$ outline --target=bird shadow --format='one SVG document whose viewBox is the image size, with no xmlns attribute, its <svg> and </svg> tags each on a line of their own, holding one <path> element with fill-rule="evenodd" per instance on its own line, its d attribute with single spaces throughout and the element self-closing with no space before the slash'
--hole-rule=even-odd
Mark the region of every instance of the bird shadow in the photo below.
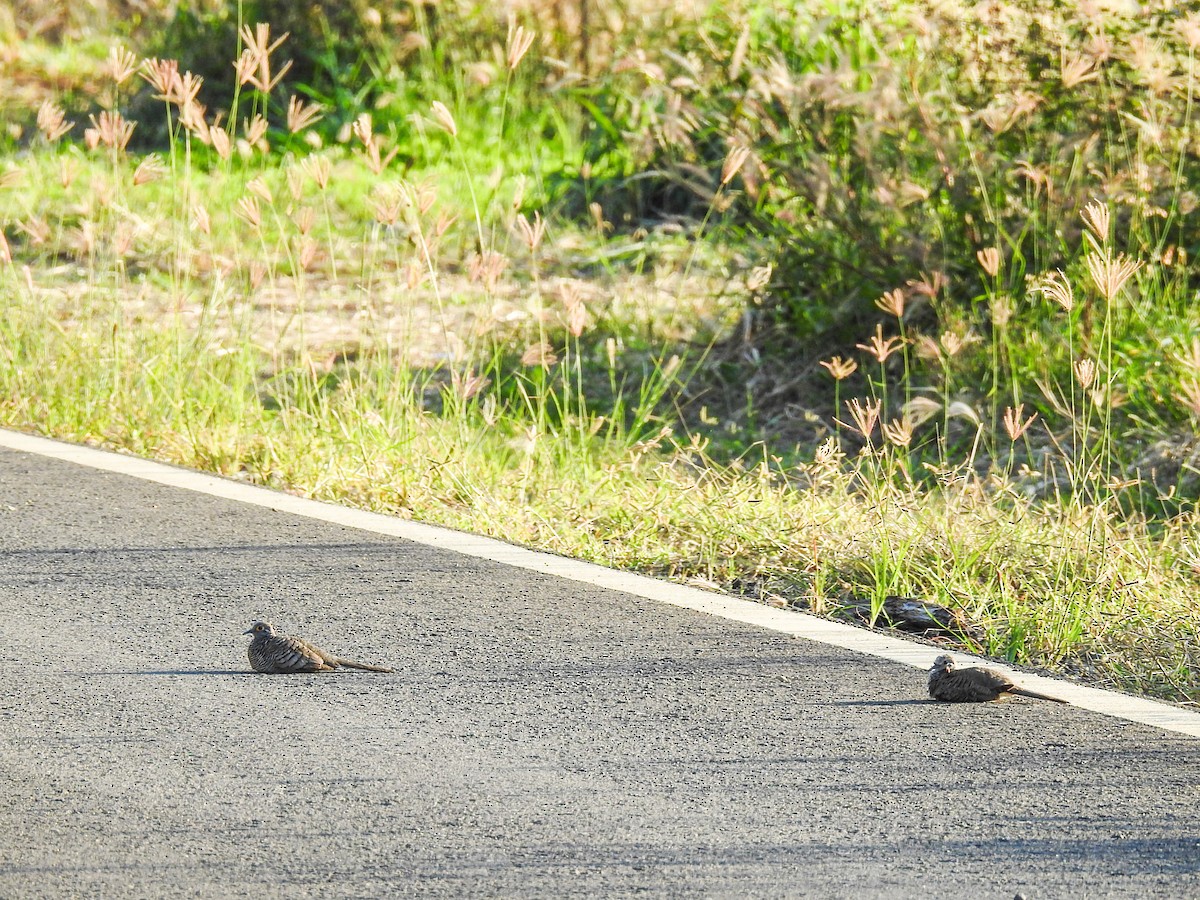
<svg viewBox="0 0 1200 900">
<path fill-rule="evenodd" d="M 900 699 L 896 700 L 851 700 L 835 701 L 834 705 L 841 706 L 893 706 L 924 705 L 929 703 L 929 700 L 921 699 Z"/>
<path fill-rule="evenodd" d="M 171 670 L 148 670 L 112 671 L 85 673 L 80 673 L 92 676 L 106 675 L 111 676 L 242 676 L 254 675 L 259 673 L 246 670 L 181 669 L 180 669 Z"/>
</svg>

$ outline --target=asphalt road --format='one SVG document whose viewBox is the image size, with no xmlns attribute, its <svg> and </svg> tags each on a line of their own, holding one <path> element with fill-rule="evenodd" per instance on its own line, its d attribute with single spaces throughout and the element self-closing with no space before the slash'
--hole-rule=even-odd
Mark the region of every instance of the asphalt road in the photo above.
<svg viewBox="0 0 1200 900">
<path fill-rule="evenodd" d="M 0 640 L 5 666 L 0 693 L 0 897 L 516 896 L 825 897 L 1195 897 L 1200 889 L 1200 741 L 1069 707 L 1024 699 L 1004 704 L 949 706 L 924 700 L 924 677 L 915 669 L 698 613 L 364 532 L 11 451 L 0 451 Z M 249 673 L 242 630 L 261 616 L 352 659 L 396 666 L 399 673 L 262 676 Z"/>
</svg>

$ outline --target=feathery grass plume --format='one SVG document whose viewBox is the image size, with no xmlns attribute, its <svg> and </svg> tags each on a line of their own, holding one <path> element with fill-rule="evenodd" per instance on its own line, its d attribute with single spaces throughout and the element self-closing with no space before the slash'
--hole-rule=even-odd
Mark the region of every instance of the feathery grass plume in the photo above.
<svg viewBox="0 0 1200 900">
<path fill-rule="evenodd" d="M 890 423 L 881 423 L 881 430 L 885 438 L 894 445 L 902 447 L 910 447 L 914 431 L 914 424 L 903 417 L 894 420 Z"/>
<path fill-rule="evenodd" d="M 613 230 L 613 225 L 605 219 L 603 209 L 600 203 L 594 201 L 589 204 L 588 209 L 597 230 L 600 234 L 604 234 Z"/>
<path fill-rule="evenodd" d="M 308 104 L 293 94 L 289 99 L 286 120 L 289 132 L 295 134 L 307 128 L 323 118 L 323 109 L 321 105 L 316 103 Z"/>
<path fill-rule="evenodd" d="M 723 163 L 720 185 L 724 188 L 740 172 L 750 154 L 750 149 L 743 145 L 736 145 L 730 149 Z"/>
<path fill-rule="evenodd" d="M 454 368 L 451 372 L 451 389 L 454 395 L 461 401 L 469 400 L 491 384 L 491 379 L 481 374 L 477 374 L 469 368 L 464 373 Z"/>
<path fill-rule="evenodd" d="M 1069 313 L 1073 310 L 1075 303 L 1072 284 L 1061 270 L 1044 274 L 1034 289 L 1038 291 L 1055 302 L 1065 311 Z"/>
<path fill-rule="evenodd" d="M 29 217 L 16 223 L 17 229 L 25 234 L 32 245 L 43 245 L 49 240 L 51 233 L 51 228 L 45 220 L 39 217 Z"/>
<path fill-rule="evenodd" d="M 940 339 L 940 344 L 943 351 L 947 356 L 952 357 L 957 356 L 965 346 L 980 339 L 972 331 L 962 335 L 953 331 L 944 331 Z"/>
<path fill-rule="evenodd" d="M 1004 328 L 1011 320 L 1015 312 L 1012 298 L 1006 293 L 997 293 L 990 301 L 990 311 L 993 324 L 1000 328 Z"/>
<path fill-rule="evenodd" d="M 201 204 L 197 203 L 192 208 L 192 219 L 197 229 L 206 235 L 211 235 L 211 220 L 207 209 Z"/>
<path fill-rule="evenodd" d="M 388 227 L 395 227 L 401 220 L 406 212 L 411 206 L 411 200 L 409 194 L 396 184 L 389 184 L 383 186 L 372 200 L 371 205 L 377 221 Z"/>
<path fill-rule="evenodd" d="M 269 94 L 279 83 L 292 65 L 290 59 L 272 78 L 270 56 L 288 37 L 290 33 L 285 33 L 272 43 L 270 39 L 270 25 L 266 23 L 256 23 L 253 33 L 248 25 L 243 25 L 239 33 L 245 46 L 241 56 L 234 64 L 240 84 L 249 84 L 265 94 Z"/>
<path fill-rule="evenodd" d="M 262 217 L 260 208 L 257 197 L 252 195 L 242 197 L 236 202 L 235 213 L 257 231 L 260 231 L 262 226 Z"/>
<path fill-rule="evenodd" d="M 1115 298 L 1125 284 L 1143 265 L 1142 260 L 1134 260 L 1121 253 L 1114 258 L 1105 253 L 1092 252 L 1085 257 L 1085 264 L 1097 289 L 1104 298 L 1110 302 Z"/>
<path fill-rule="evenodd" d="M 75 123 L 66 121 L 63 109 L 58 104 L 48 99 L 39 106 L 36 120 L 38 128 L 42 133 L 46 141 L 50 143 L 56 142 L 73 128 Z"/>
<path fill-rule="evenodd" d="M 1194 13 L 1177 21 L 1175 26 L 1191 52 L 1196 53 L 1200 48 L 1200 15 Z"/>
<path fill-rule="evenodd" d="M 520 214 L 516 221 L 525 243 L 531 253 L 536 251 L 541 242 L 545 232 L 545 223 L 539 212 L 535 212 L 534 221 L 532 225 L 524 214 Z"/>
<path fill-rule="evenodd" d="M 130 51 L 123 47 L 114 44 L 110 49 L 105 68 L 109 75 L 118 86 L 122 84 L 132 76 L 138 69 L 137 57 Z"/>
<path fill-rule="evenodd" d="M 947 279 L 944 273 L 935 270 L 929 273 L 923 273 L 919 279 L 909 280 L 907 285 L 913 293 L 936 300 L 947 284 Z"/>
<path fill-rule="evenodd" d="M 301 162 L 301 166 L 317 186 L 319 190 L 324 191 L 328 187 L 332 170 L 332 164 L 328 157 L 323 155 L 312 155 L 304 158 Z"/>
<path fill-rule="evenodd" d="M 80 168 L 78 159 L 72 156 L 64 156 L 60 160 L 59 178 L 61 186 L 65 189 L 69 188 L 77 176 Z"/>
<path fill-rule="evenodd" d="M 362 145 L 361 154 L 371 172 L 377 176 L 388 166 L 398 153 L 399 147 L 394 147 L 387 155 L 382 154 L 381 149 L 383 138 L 373 132 L 373 126 L 371 117 L 368 113 L 364 113 L 357 118 L 352 127 L 352 132 Z"/>
<path fill-rule="evenodd" d="M 902 406 L 901 411 L 903 419 L 911 423 L 914 428 L 918 427 L 938 415 L 942 410 L 942 404 L 927 397 L 918 396 L 909 400 Z"/>
<path fill-rule="evenodd" d="M 144 59 L 138 71 L 139 76 L 148 83 L 156 91 L 155 98 L 168 102 L 174 89 L 175 82 L 179 80 L 178 64 L 176 60 L 153 58 Z"/>
<path fill-rule="evenodd" d="M 836 439 L 831 436 L 820 444 L 814 454 L 814 462 L 818 465 L 825 465 L 836 459 L 838 450 Z"/>
<path fill-rule="evenodd" d="M 860 400 L 856 398 L 846 402 L 854 423 L 852 427 L 856 430 L 869 442 L 880 414 L 882 403 L 878 398 L 871 400 Z"/>
<path fill-rule="evenodd" d="M 853 374 L 858 369 L 858 363 L 851 359 L 844 359 L 839 356 L 835 356 L 828 360 L 821 361 L 820 365 L 828 370 L 834 379 L 838 381 L 843 380 Z"/>
<path fill-rule="evenodd" d="M 273 195 L 269 187 L 263 177 L 259 175 L 247 182 L 245 186 L 247 190 L 269 205 L 273 203 Z"/>
<path fill-rule="evenodd" d="M 988 247 L 977 252 L 977 258 L 981 266 L 987 275 L 992 278 L 996 277 L 999 271 L 1001 258 L 999 250 L 994 247 Z"/>
<path fill-rule="evenodd" d="M 482 283 L 489 293 L 494 292 L 500 276 L 508 265 L 509 260 L 501 254 L 493 251 L 487 251 L 472 256 L 468 266 L 468 273 L 471 281 Z"/>
<path fill-rule="evenodd" d="M 905 310 L 906 298 L 904 291 L 897 287 L 896 289 L 886 292 L 880 297 L 876 299 L 875 304 L 879 309 L 892 315 L 898 319 L 902 318 Z"/>
<path fill-rule="evenodd" d="M 137 232 L 136 226 L 132 223 L 127 221 L 122 221 L 114 228 L 111 238 L 111 249 L 114 256 L 119 259 L 125 258 L 129 253 L 133 245 Z"/>
<path fill-rule="evenodd" d="M 550 344 L 546 342 L 539 342 L 526 348 L 521 357 L 521 364 L 526 367 L 539 366 L 547 370 L 558 362 L 558 358 Z"/>
<path fill-rule="evenodd" d="M 203 83 L 204 78 L 188 71 L 175 78 L 168 93 L 168 100 L 176 105 L 181 111 L 185 108 L 196 103 L 196 98 Z"/>
<path fill-rule="evenodd" d="M 1036 419 L 1037 413 L 1033 413 L 1028 419 L 1022 420 L 1024 404 L 1017 404 L 1015 409 L 1011 407 L 1006 407 L 1003 420 L 1005 429 L 1011 441 L 1015 442 L 1021 438 Z"/>
<path fill-rule="evenodd" d="M 876 324 L 876 332 L 871 338 L 868 344 L 856 344 L 856 348 L 863 350 L 876 358 L 881 365 L 887 358 L 902 347 L 905 342 L 903 338 L 896 336 L 885 340 L 882 335 L 882 325 Z"/>
<path fill-rule="evenodd" d="M 456 123 L 454 118 L 445 104 L 440 101 L 433 101 L 431 105 L 431 110 L 434 120 L 439 126 L 453 137 L 457 137 L 458 132 Z"/>
<path fill-rule="evenodd" d="M 248 267 L 249 283 L 252 290 L 257 290 L 260 286 L 267 273 L 267 265 L 256 259 L 251 262 Z"/>
<path fill-rule="evenodd" d="M 267 149 L 264 139 L 268 129 L 268 121 L 260 114 L 256 113 L 250 120 L 243 119 L 243 133 L 246 143 L 251 147 L 265 151 Z"/>
<path fill-rule="evenodd" d="M 6 264 L 10 264 L 12 260 L 11 250 L 7 239 L 2 229 L 0 229 L 0 263 Z"/>
<path fill-rule="evenodd" d="M 581 301 L 574 304 L 565 306 L 565 324 L 571 336 L 576 338 L 580 337 L 586 327 L 587 319 L 587 312 L 586 307 Z"/>
<path fill-rule="evenodd" d="M 1178 389 L 1174 395 L 1194 419 L 1200 420 L 1200 377 L 1191 376 L 1182 380 Z"/>
<path fill-rule="evenodd" d="M 314 227 L 316 219 L 316 212 L 314 208 L 310 206 L 302 206 L 294 211 L 291 215 L 291 218 L 301 236 L 307 236 Z"/>
<path fill-rule="evenodd" d="M 933 338 L 926 335 L 920 335 L 915 338 L 916 355 L 920 358 L 927 361 L 943 361 L 944 358 L 943 353 L 938 341 Z"/>
<path fill-rule="evenodd" d="M 94 256 L 97 241 L 96 228 L 94 221 L 85 219 L 81 221 L 79 225 L 71 234 L 71 245 L 76 251 L 77 258 L 82 260 Z"/>
<path fill-rule="evenodd" d="M 1098 200 L 1094 199 L 1087 203 L 1081 215 L 1092 234 L 1101 246 L 1108 242 L 1110 230 L 1110 212 L 1106 204 L 1102 203 Z"/>
<path fill-rule="evenodd" d="M 211 128 L 206 120 L 206 107 L 193 100 L 179 108 L 179 121 L 186 131 L 194 135 L 203 144 L 217 147 L 217 141 L 223 138 L 225 154 L 224 158 L 228 159 L 229 147 L 228 135 L 215 124 Z M 215 131 L 221 131 L 219 136 L 211 133 Z"/>
<path fill-rule="evenodd" d="M 1073 363 L 1073 370 L 1080 385 L 1085 391 L 1089 389 L 1094 381 L 1096 370 L 1095 364 L 1091 359 L 1085 358 L 1081 358 Z"/>
<path fill-rule="evenodd" d="M 521 25 L 516 24 L 515 16 L 510 13 L 508 21 L 508 30 L 506 44 L 506 63 L 510 72 L 516 69 L 530 48 L 535 38 L 535 32 L 526 29 Z"/>
<path fill-rule="evenodd" d="M 232 152 L 232 145 L 230 136 L 222 126 L 214 125 L 206 130 L 214 150 L 223 161 L 227 161 L 231 158 Z"/>
<path fill-rule="evenodd" d="M 118 111 L 101 110 L 98 120 L 93 114 L 89 116 L 93 127 L 85 130 L 85 140 L 91 149 L 101 144 L 117 152 L 124 151 L 132 135 L 136 122 L 126 120 Z"/>
<path fill-rule="evenodd" d="M 1079 84 L 1098 78 L 1100 74 L 1097 68 L 1099 61 L 1090 55 L 1074 53 L 1068 56 L 1065 48 L 1062 48 L 1060 59 L 1060 78 L 1063 88 L 1069 90 Z"/>
<path fill-rule="evenodd" d="M 315 240 L 311 238 L 305 238 L 300 245 L 297 258 L 302 270 L 309 271 L 315 261 L 319 246 Z"/>
<path fill-rule="evenodd" d="M 151 153 L 140 161 L 133 174 L 133 185 L 138 186 L 159 180 L 167 174 L 167 169 L 158 153 Z"/>
</svg>

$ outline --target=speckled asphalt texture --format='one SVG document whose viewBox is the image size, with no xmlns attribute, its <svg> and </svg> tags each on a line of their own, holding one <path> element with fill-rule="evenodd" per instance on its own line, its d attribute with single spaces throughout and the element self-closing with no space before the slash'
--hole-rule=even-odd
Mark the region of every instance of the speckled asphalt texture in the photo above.
<svg viewBox="0 0 1200 900">
<path fill-rule="evenodd" d="M 1025 698 L 1002 704 L 951 706 L 927 702 L 922 672 L 700 614 L 366 533 L 4 450 L 0 455 L 0 897 L 232 897 L 236 896 L 783 897 L 1195 897 L 1200 891 L 1200 740 Z M 242 630 L 261 616 L 352 659 L 395 666 L 399 673 L 263 676 L 249 673 Z"/>
</svg>

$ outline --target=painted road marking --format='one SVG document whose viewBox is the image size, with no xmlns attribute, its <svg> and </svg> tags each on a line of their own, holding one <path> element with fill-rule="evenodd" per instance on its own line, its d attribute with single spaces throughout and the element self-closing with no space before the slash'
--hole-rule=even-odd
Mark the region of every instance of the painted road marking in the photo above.
<svg viewBox="0 0 1200 900">
<path fill-rule="evenodd" d="M 525 549 L 493 539 L 299 497 L 163 463 L 0 429 L 0 447 L 142 479 L 147 481 L 380 534 L 402 538 L 420 544 L 625 593 L 928 670 L 941 650 L 795 611 L 776 609 L 748 600 L 718 594 L 547 553 Z M 1006 671 L 1023 685 L 1084 709 L 1170 731 L 1200 737 L 1200 713 L 1169 704 L 1013 670 L 993 662 L 956 654 L 957 659 Z"/>
</svg>

